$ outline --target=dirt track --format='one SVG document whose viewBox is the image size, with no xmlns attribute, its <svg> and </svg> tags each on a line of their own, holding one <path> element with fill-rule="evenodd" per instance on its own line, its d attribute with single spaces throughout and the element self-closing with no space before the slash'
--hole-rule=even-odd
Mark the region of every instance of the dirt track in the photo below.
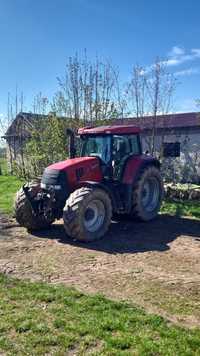
<svg viewBox="0 0 200 356">
<path fill-rule="evenodd" d="M 157 312 L 177 322 L 192 326 L 200 325 L 200 221 L 190 219 L 173 217 L 162 215 L 156 221 L 149 223 L 133 223 L 129 221 L 113 222 L 109 232 L 104 239 L 94 243 L 84 244 L 73 241 L 65 236 L 62 221 L 53 225 L 50 230 L 41 231 L 36 234 L 28 234 L 26 230 L 16 225 L 14 221 L 7 220 L 4 216 L 0 216 L 0 271 L 22 278 L 29 278 L 33 280 L 44 280 L 53 283 L 61 282 L 89 293 L 100 292 L 111 298 L 129 300 L 144 307 L 149 311 Z"/>
</svg>

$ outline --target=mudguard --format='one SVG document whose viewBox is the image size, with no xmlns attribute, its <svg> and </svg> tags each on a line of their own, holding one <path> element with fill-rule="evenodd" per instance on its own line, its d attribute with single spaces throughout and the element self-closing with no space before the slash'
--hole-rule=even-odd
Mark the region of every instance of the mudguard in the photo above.
<svg viewBox="0 0 200 356">
<path fill-rule="evenodd" d="M 80 187 L 86 186 L 85 187 L 99 188 L 105 190 L 107 194 L 108 194 L 110 198 L 112 203 L 113 211 L 114 212 L 118 211 L 118 210 L 120 207 L 120 203 L 121 203 L 118 198 L 114 189 L 113 185 L 110 186 L 109 184 L 103 182 L 87 181 L 83 181 L 85 182 L 81 182 Z"/>
<path fill-rule="evenodd" d="M 144 155 L 140 155 L 142 156 L 133 156 L 129 158 L 125 165 L 122 178 L 122 181 L 124 188 L 125 199 L 124 197 L 125 205 L 125 211 L 128 215 L 130 213 L 132 206 L 132 194 L 134 186 L 138 179 L 142 171 L 147 167 L 152 165 L 160 169 L 160 163 L 157 159 L 150 156 Z"/>
<path fill-rule="evenodd" d="M 129 158 L 125 165 L 123 173 L 122 182 L 124 184 L 129 184 L 133 185 L 136 181 L 141 171 L 146 167 L 150 165 L 153 165 L 157 167 L 158 168 L 160 168 L 160 162 L 155 158 L 150 156 L 144 155 L 140 155 L 142 156 L 133 156 Z"/>
</svg>

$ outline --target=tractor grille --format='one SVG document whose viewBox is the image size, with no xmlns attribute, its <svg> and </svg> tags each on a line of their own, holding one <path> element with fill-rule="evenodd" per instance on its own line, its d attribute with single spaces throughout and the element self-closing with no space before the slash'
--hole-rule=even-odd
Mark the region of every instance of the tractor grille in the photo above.
<svg viewBox="0 0 200 356">
<path fill-rule="evenodd" d="M 59 170 L 54 169 L 50 169 L 46 168 L 43 174 L 41 182 L 41 187 L 46 190 L 55 190 L 56 194 L 59 198 L 59 199 L 66 200 L 69 194 L 69 189 L 67 181 L 67 176 L 66 172 Z"/>
</svg>

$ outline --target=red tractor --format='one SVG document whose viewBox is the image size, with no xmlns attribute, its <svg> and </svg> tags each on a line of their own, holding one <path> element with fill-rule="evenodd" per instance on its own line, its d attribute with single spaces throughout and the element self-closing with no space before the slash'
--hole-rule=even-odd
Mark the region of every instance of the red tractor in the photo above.
<svg viewBox="0 0 200 356">
<path fill-rule="evenodd" d="M 71 129 L 67 131 L 70 136 L 70 159 L 50 165 L 45 169 L 41 179 L 25 185 L 17 192 L 15 203 L 15 215 L 19 224 L 30 230 L 46 228 L 57 219 L 63 218 L 67 235 L 74 239 L 82 241 L 91 241 L 101 238 L 108 229 L 113 215 L 127 214 L 131 217 L 146 221 L 151 220 L 157 216 L 163 196 L 163 185 L 160 173 L 160 164 L 158 160 L 142 153 L 139 128 L 131 126 L 104 126 L 95 128 L 86 127 L 78 130 L 80 153 L 76 159 L 75 137 Z"/>
</svg>

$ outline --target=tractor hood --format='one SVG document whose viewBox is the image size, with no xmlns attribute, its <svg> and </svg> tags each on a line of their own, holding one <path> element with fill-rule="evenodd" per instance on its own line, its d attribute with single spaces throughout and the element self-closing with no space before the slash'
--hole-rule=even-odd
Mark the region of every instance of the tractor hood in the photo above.
<svg viewBox="0 0 200 356">
<path fill-rule="evenodd" d="M 91 163 L 92 165 L 92 166 L 96 166 L 98 163 L 98 159 L 95 157 L 77 157 L 79 158 L 74 158 L 65 160 L 60 162 L 55 163 L 47 167 L 46 169 L 51 169 L 59 170 L 67 170 L 67 168 L 77 167 L 87 166 L 88 163 L 91 168 Z"/>
<path fill-rule="evenodd" d="M 54 187 L 61 190 L 69 193 L 80 187 L 83 182 L 90 181 L 97 182 L 101 182 L 103 178 L 100 164 L 100 160 L 96 157 L 81 157 L 77 158 L 70 159 L 53 164 L 47 167 L 44 172 L 42 177 L 41 184 L 42 188 Z"/>
</svg>

